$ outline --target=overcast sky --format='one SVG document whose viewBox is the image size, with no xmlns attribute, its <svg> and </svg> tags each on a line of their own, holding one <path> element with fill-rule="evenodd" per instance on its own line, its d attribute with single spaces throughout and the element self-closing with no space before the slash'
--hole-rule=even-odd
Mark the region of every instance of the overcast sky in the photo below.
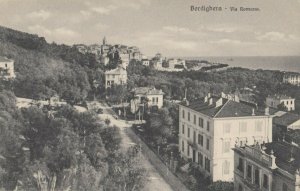
<svg viewBox="0 0 300 191">
<path fill-rule="evenodd" d="M 109 44 L 117 43 L 138 46 L 144 54 L 151 56 L 158 52 L 166 56 L 255 56 L 300 55 L 300 0 L 172 0 L 0 0 L 0 25 L 44 36 L 48 42 L 64 43 L 68 45 L 82 43 L 87 44 L 100 43 L 105 35 Z M 219 12 L 190 12 L 190 5 L 200 6 L 205 5 L 248 7 L 259 7 L 261 12 L 243 12 L 235 13 L 227 11 Z"/>
</svg>

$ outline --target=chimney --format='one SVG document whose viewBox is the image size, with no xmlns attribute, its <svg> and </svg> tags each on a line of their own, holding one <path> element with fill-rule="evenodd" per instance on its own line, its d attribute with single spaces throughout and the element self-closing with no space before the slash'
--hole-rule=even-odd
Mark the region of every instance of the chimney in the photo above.
<svg viewBox="0 0 300 191">
<path fill-rule="evenodd" d="M 223 98 L 219 98 L 216 102 L 216 107 L 222 106 L 223 104 Z"/>
<path fill-rule="evenodd" d="M 185 90 L 184 97 L 184 101 L 187 100 L 187 87 Z"/>
<path fill-rule="evenodd" d="M 226 94 L 223 92 L 221 92 L 221 96 L 222 98 L 226 98 Z"/>
<path fill-rule="evenodd" d="M 236 102 L 240 102 L 239 96 L 235 95 L 234 96 L 234 101 Z"/>
<path fill-rule="evenodd" d="M 256 115 L 255 114 L 255 110 L 256 109 L 252 108 L 252 116 Z"/>
<path fill-rule="evenodd" d="M 265 115 L 270 115 L 269 111 L 269 107 L 266 107 L 265 110 Z"/>
<path fill-rule="evenodd" d="M 209 98 L 209 105 L 212 105 L 213 103 L 213 98 Z"/>
</svg>

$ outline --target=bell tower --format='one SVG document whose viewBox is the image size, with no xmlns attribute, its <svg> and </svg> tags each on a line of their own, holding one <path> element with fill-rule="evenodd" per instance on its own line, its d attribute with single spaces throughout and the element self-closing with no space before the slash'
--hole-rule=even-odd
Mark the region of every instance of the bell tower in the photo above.
<svg viewBox="0 0 300 191">
<path fill-rule="evenodd" d="M 103 45 L 106 45 L 106 37 L 104 35 L 103 41 Z"/>
</svg>

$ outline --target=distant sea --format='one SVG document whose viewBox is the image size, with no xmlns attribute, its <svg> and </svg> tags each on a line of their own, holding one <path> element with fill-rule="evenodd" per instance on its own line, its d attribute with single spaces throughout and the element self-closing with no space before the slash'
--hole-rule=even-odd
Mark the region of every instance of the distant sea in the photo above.
<svg viewBox="0 0 300 191">
<path fill-rule="evenodd" d="M 268 57 L 262 56 L 257 57 L 251 56 L 253 57 L 186 57 L 182 59 L 191 60 L 205 60 L 214 63 L 219 63 L 228 64 L 230 68 L 231 67 L 239 67 L 251 69 L 258 69 L 275 70 L 286 71 L 299 72 L 300 74 L 300 56 L 266 56 Z"/>
</svg>

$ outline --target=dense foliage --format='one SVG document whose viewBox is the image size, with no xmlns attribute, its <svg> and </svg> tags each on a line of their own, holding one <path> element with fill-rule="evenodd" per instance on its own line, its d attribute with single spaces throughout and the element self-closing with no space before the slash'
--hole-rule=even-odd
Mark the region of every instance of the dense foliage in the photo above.
<svg viewBox="0 0 300 191">
<path fill-rule="evenodd" d="M 121 136 L 118 127 L 109 127 L 103 122 L 99 121 L 96 114 L 91 112 L 78 113 L 73 107 L 67 105 L 60 108 L 56 111 L 43 109 L 33 106 L 19 110 L 15 105 L 16 101 L 14 96 L 11 92 L 3 91 L 0 94 L 0 124 L 0 189 L 13 190 L 17 188 L 19 190 L 40 190 L 44 191 L 53 190 L 129 190 L 138 189 L 142 188 L 146 180 L 145 178 L 146 172 L 144 168 L 140 165 L 139 155 L 139 149 L 134 154 L 125 154 L 120 151 Z M 118 170 L 119 166 L 123 175 L 119 177 L 119 171 L 114 171 L 114 169 Z"/>
<path fill-rule="evenodd" d="M 87 98 L 92 91 L 95 91 L 94 84 L 95 80 L 101 86 L 96 90 L 103 90 L 103 86 L 104 74 L 103 69 L 100 64 L 96 61 L 95 55 L 91 54 L 81 54 L 76 48 L 64 45 L 58 45 L 54 43 L 48 44 L 45 39 L 37 36 L 1 27 L 0 28 L 0 55 L 12 58 L 15 62 L 15 68 L 17 75 L 13 85 L 13 89 L 16 95 L 22 97 L 26 97 L 36 99 L 47 99 L 56 94 L 67 101 L 72 104 L 77 103 Z"/>
<path fill-rule="evenodd" d="M 282 94 L 294 97 L 296 100 L 300 100 L 300 87 L 282 83 L 283 76 L 283 72 L 267 70 L 254 70 L 242 68 L 228 68 L 227 70 L 215 72 L 192 71 L 172 72 L 161 72 L 142 65 L 136 62 L 128 64 L 128 89 L 139 86 L 153 86 L 162 89 L 165 93 L 165 98 L 177 99 L 181 100 L 184 98 L 186 89 L 188 100 L 193 100 L 204 96 L 209 92 L 217 94 L 224 92 L 228 93 L 233 92 L 237 89 L 250 88 L 254 91 L 254 100 L 260 105 L 264 105 L 265 99 L 268 95 Z"/>
</svg>

